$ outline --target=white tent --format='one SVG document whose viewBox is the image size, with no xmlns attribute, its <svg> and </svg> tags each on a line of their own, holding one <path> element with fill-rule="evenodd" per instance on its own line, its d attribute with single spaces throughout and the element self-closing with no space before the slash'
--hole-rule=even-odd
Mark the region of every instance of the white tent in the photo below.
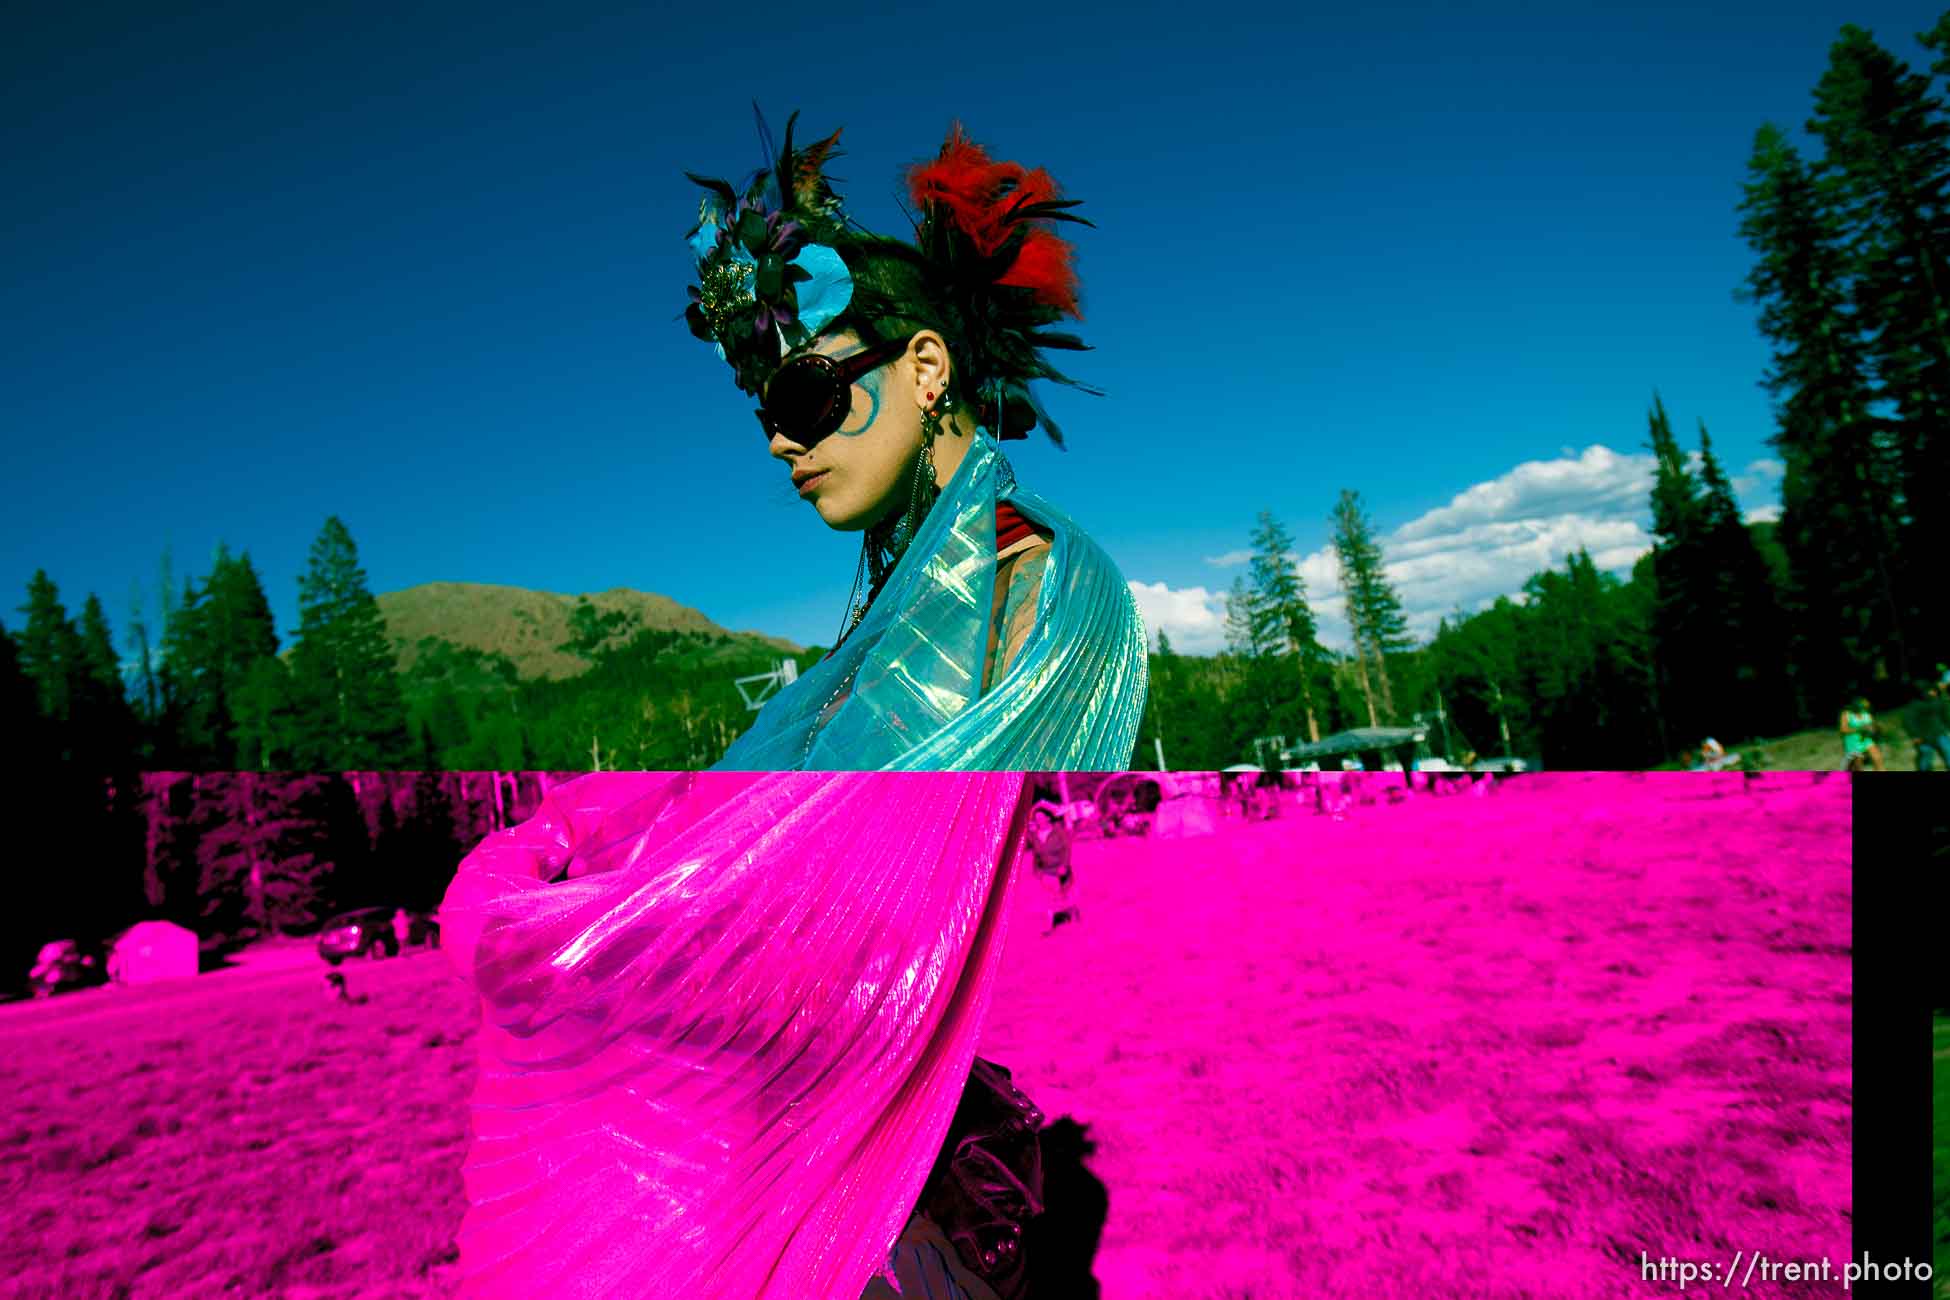
<svg viewBox="0 0 1950 1300">
<path fill-rule="evenodd" d="M 1216 799 L 1202 796 L 1191 796 L 1167 800 L 1161 803 L 1155 815 L 1152 834 L 1159 837 L 1184 837 L 1215 833 L 1217 829 Z"/>
<path fill-rule="evenodd" d="M 109 961 L 109 975 L 114 982 L 133 985 L 194 976 L 198 973 L 198 940 L 193 931 L 166 921 L 145 921 L 132 926 L 114 942 Z"/>
</svg>

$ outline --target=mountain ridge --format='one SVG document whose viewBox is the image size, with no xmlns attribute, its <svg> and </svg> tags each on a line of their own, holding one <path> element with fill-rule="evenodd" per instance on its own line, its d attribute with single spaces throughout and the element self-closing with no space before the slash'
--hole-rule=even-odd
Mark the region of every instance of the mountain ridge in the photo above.
<svg viewBox="0 0 1950 1300">
<path fill-rule="evenodd" d="M 788 640 L 753 631 L 735 631 L 718 624 L 699 611 L 660 594 L 619 587 L 600 592 L 565 594 L 499 584 L 442 581 L 425 583 L 375 596 L 397 657 L 396 666 L 403 674 L 417 661 L 421 639 L 432 636 L 462 648 L 506 656 L 523 678 L 563 679 L 578 676 L 590 666 L 588 660 L 560 649 L 572 636 L 571 615 L 584 599 L 599 614 L 621 612 L 637 621 L 609 639 L 609 646 L 623 643 L 640 628 L 748 640 L 785 654 L 799 654 L 804 648 Z"/>
</svg>

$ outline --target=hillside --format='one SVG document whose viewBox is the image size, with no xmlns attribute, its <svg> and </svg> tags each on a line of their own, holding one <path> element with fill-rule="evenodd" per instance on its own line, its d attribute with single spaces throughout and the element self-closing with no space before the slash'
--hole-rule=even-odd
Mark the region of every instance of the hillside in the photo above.
<svg viewBox="0 0 1950 1300">
<path fill-rule="evenodd" d="M 434 637 L 459 647 L 507 657 L 523 678 L 564 679 L 586 671 L 589 661 L 558 649 L 571 637 L 570 617 L 580 597 L 497 585 L 437 581 L 377 596 L 402 673 L 412 668 L 422 638 Z M 619 588 L 586 596 L 599 614 L 618 611 L 635 616 L 641 629 L 740 637 L 785 653 L 797 653 L 803 648 L 781 638 L 752 633 L 732 633 L 696 610 L 657 594 Z"/>
</svg>

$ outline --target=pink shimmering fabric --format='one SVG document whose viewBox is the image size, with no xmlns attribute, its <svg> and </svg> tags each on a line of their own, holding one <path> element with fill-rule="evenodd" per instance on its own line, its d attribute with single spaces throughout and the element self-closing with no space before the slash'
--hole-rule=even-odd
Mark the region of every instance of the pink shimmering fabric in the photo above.
<svg viewBox="0 0 1950 1300">
<path fill-rule="evenodd" d="M 973 1058 L 1004 940 L 1005 899 L 1026 816 L 1021 773 L 595 773 L 557 788 L 530 822 L 488 838 L 463 864 L 442 907 L 443 947 L 482 997 L 481 1073 L 473 1106 L 474 1142 L 463 1171 L 470 1206 L 459 1235 L 463 1295 L 536 1297 L 733 1297 L 775 1300 L 857 1296 L 888 1259 L 944 1137 Z"/>
</svg>

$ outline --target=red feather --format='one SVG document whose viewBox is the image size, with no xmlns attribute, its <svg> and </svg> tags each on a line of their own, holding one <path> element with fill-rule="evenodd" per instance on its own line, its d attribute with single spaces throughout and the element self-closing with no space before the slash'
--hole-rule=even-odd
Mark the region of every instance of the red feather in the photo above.
<svg viewBox="0 0 1950 1300">
<path fill-rule="evenodd" d="M 1044 169 L 1027 170 L 1017 163 L 992 161 L 981 147 L 969 140 L 957 122 L 935 161 L 912 168 L 909 174 L 910 193 L 916 205 L 945 213 L 985 257 L 994 255 L 1018 224 L 1006 219 L 1013 208 L 1053 200 L 1059 195 L 1054 181 Z M 1077 281 L 1072 266 L 1073 246 L 1050 230 L 1047 222 L 1037 221 L 1029 226 L 1017 256 L 997 282 L 1032 289 L 1038 301 L 1076 316 Z"/>
<path fill-rule="evenodd" d="M 1027 234 L 1018 255 L 1008 272 L 1000 278 L 999 283 L 1031 289 L 1038 301 L 1082 320 L 1076 299 L 1078 282 L 1072 266 L 1073 246 L 1067 241 L 1043 229 L 1033 227 Z"/>
</svg>

